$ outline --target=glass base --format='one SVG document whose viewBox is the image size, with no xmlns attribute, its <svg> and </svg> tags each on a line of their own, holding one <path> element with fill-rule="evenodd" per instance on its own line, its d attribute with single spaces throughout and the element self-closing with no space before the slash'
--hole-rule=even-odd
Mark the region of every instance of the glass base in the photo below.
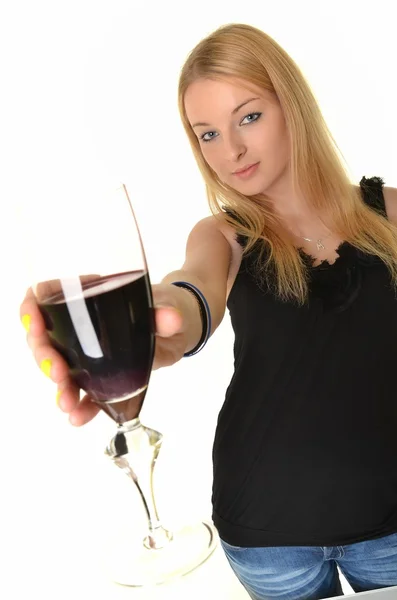
<svg viewBox="0 0 397 600">
<path fill-rule="evenodd" d="M 109 553 L 108 549 L 104 566 L 110 578 L 116 583 L 127 586 L 137 587 L 158 585 L 167 583 L 173 579 L 187 574 L 203 564 L 211 555 L 217 546 L 218 534 L 213 525 L 205 521 L 191 526 L 186 526 L 170 534 L 171 538 L 161 548 L 153 549 L 149 548 L 147 540 L 119 538 Z"/>
</svg>

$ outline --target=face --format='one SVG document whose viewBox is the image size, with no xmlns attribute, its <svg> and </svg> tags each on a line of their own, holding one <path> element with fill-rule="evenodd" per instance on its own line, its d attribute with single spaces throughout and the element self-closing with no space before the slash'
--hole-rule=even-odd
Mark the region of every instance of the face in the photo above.
<svg viewBox="0 0 397 600">
<path fill-rule="evenodd" d="M 188 119 L 199 141 L 201 151 L 205 160 L 221 181 L 247 196 L 268 192 L 286 175 L 289 158 L 289 141 L 283 113 L 277 98 L 269 92 L 255 86 L 244 87 L 244 82 L 237 80 L 221 80 L 199 79 L 192 83 L 188 88 L 185 95 L 185 107 Z"/>
</svg>

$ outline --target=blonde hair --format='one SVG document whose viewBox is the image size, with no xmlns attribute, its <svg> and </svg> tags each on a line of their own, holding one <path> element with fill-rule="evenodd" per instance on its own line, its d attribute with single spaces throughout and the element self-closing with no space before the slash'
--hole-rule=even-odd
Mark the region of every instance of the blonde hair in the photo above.
<svg viewBox="0 0 397 600">
<path fill-rule="evenodd" d="M 178 103 L 182 122 L 199 168 L 205 181 L 208 200 L 212 214 L 222 217 L 232 225 L 238 234 L 246 236 L 248 241 L 243 252 L 248 252 L 258 241 L 261 248 L 259 255 L 260 274 L 264 277 L 271 271 L 275 274 L 275 288 L 281 299 L 296 299 L 300 304 L 306 300 L 308 291 L 308 266 L 300 252 L 285 236 L 265 194 L 247 197 L 221 181 L 203 158 L 198 140 L 190 124 L 185 111 L 184 96 L 189 85 L 199 78 L 221 79 L 235 78 L 260 87 L 276 95 L 282 109 L 290 139 L 290 156 L 293 185 L 302 192 L 310 205 L 327 217 L 333 228 L 343 239 L 364 252 L 378 256 L 387 266 L 396 285 L 397 279 L 397 228 L 363 202 L 360 188 L 352 184 L 343 164 L 338 148 L 324 120 L 314 95 L 299 68 L 287 53 L 266 33 L 248 24 L 229 24 L 221 27 L 200 41 L 187 57 L 180 74 L 178 90 Z"/>
</svg>

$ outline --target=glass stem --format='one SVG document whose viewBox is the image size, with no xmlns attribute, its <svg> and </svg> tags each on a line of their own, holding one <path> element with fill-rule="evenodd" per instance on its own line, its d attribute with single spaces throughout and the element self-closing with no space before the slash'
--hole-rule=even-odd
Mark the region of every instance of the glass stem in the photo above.
<svg viewBox="0 0 397 600">
<path fill-rule="evenodd" d="M 139 417 L 119 426 L 116 434 L 106 450 L 106 454 L 112 458 L 113 462 L 126 473 L 128 477 L 132 479 L 140 495 L 145 511 L 148 524 L 148 533 L 143 542 L 148 549 L 158 549 L 163 547 L 172 540 L 172 533 L 166 530 L 161 524 L 156 506 L 153 483 L 154 468 L 162 443 L 162 434 L 141 424 Z"/>
</svg>

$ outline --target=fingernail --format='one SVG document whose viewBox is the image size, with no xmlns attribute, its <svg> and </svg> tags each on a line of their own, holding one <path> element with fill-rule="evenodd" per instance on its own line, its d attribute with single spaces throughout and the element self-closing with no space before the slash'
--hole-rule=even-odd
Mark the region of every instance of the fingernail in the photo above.
<svg viewBox="0 0 397 600">
<path fill-rule="evenodd" d="M 27 332 L 29 332 L 30 326 L 31 318 L 29 314 L 24 314 L 21 319 L 22 324 L 26 331 Z"/>
<path fill-rule="evenodd" d="M 40 366 L 41 371 L 48 377 L 50 377 L 51 373 L 51 369 L 52 363 L 50 359 L 45 359 L 41 361 Z"/>
<path fill-rule="evenodd" d="M 59 408 L 60 406 L 60 398 L 62 394 L 62 390 L 58 390 L 56 396 L 56 403 Z"/>
<path fill-rule="evenodd" d="M 183 315 L 182 314 L 181 310 L 176 307 L 171 305 L 159 304 L 155 306 L 156 310 L 157 308 L 162 309 L 160 308 L 170 309 L 175 311 L 181 315 Z"/>
</svg>

